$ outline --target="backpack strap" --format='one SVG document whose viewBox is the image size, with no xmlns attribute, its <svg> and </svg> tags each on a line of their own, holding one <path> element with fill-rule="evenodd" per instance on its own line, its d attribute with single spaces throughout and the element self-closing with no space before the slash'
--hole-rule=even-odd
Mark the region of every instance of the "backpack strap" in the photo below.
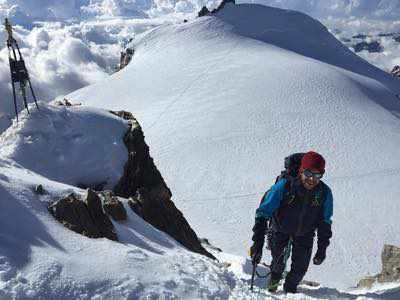
<svg viewBox="0 0 400 300">
<path fill-rule="evenodd" d="M 282 201 L 281 205 L 286 204 L 290 204 L 294 201 L 295 197 L 294 185 L 295 179 L 295 178 L 289 177 L 290 178 L 286 178 L 285 189 L 284 199 L 282 199 Z"/>
<path fill-rule="evenodd" d="M 324 201 L 325 201 L 326 191 L 327 189 L 325 183 L 324 184 L 321 180 L 320 185 L 320 186 L 317 192 L 316 193 L 314 198 L 312 204 L 319 206 L 322 206 Z"/>
</svg>

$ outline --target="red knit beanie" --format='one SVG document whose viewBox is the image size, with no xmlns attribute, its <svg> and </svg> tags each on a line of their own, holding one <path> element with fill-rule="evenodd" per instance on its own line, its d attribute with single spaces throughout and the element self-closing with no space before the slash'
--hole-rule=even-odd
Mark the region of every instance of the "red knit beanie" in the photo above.
<svg viewBox="0 0 400 300">
<path fill-rule="evenodd" d="M 301 161 L 300 172 L 304 171 L 303 170 L 307 169 L 312 170 L 310 169 L 318 170 L 322 175 L 325 171 L 325 161 L 323 157 L 319 154 L 313 151 L 308 151 L 303 157 Z"/>
</svg>

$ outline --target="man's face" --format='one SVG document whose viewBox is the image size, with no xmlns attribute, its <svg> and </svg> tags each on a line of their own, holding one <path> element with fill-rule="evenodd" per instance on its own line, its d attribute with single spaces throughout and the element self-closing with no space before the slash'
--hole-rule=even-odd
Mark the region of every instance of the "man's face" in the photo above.
<svg viewBox="0 0 400 300">
<path fill-rule="evenodd" d="M 307 190 L 311 190 L 315 188 L 318 184 L 322 175 L 318 170 L 314 169 L 309 169 L 311 170 L 305 169 L 300 175 L 300 179 L 303 185 Z"/>
</svg>

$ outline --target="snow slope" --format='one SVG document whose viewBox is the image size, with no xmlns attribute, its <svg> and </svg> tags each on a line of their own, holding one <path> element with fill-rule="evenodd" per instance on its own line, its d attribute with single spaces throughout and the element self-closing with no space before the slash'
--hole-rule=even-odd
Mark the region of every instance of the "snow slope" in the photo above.
<svg viewBox="0 0 400 300">
<path fill-rule="evenodd" d="M 352 287 L 360 277 L 378 272 L 380 267 L 380 252 L 384 243 L 399 244 L 398 228 L 400 164 L 397 153 L 400 146 L 400 102 L 395 96 L 400 90 L 399 83 L 344 48 L 316 21 L 303 14 L 260 6 L 243 4 L 235 6 L 229 5 L 217 17 L 204 17 L 191 22 L 156 28 L 136 38 L 133 43 L 136 50 L 134 59 L 129 66 L 106 80 L 75 92 L 68 96 L 73 100 L 100 107 L 132 111 L 141 123 L 155 161 L 172 192 L 174 201 L 183 212 L 200 236 L 206 236 L 225 251 L 244 256 L 249 246 L 254 213 L 260 198 L 283 167 L 283 158 L 291 152 L 314 150 L 321 152 L 327 159 L 327 170 L 325 180 L 332 188 L 335 202 L 332 246 L 328 249 L 328 260 L 320 267 L 311 266 L 306 278 L 338 287 Z"/>
<path fill-rule="evenodd" d="M 356 290 L 345 292 L 325 287 L 300 286 L 300 294 L 293 296 L 285 296 L 280 288 L 277 295 L 273 296 L 265 292 L 265 279 L 256 279 L 254 294 L 249 291 L 251 265 L 248 259 L 224 253 L 214 253 L 221 262 L 216 262 L 197 254 L 189 252 L 168 236 L 146 223 L 129 208 L 126 199 L 121 199 L 129 217 L 126 222 L 113 222 L 119 238 L 119 243 L 104 239 L 91 239 L 70 231 L 53 219 L 47 211 L 48 203 L 72 192 L 83 195 L 84 191 L 66 183 L 80 179 L 80 165 L 84 163 L 87 180 L 98 180 L 99 172 L 105 176 L 110 169 L 99 170 L 99 166 L 108 164 L 110 155 L 119 155 L 119 160 L 124 161 L 116 141 L 105 138 L 105 133 L 118 137 L 126 130 L 127 124 L 109 113 L 98 109 L 82 107 L 53 107 L 41 102 L 39 112 L 31 105 L 31 116 L 23 112 L 19 125 L 15 124 L 0 136 L 0 250 L 0 299 L 241 299 L 252 299 L 260 297 L 268 299 L 397 299 L 400 295 L 400 285 L 377 286 L 371 291 Z M 68 147 L 62 151 L 70 163 L 60 165 L 61 154 L 57 149 L 65 146 L 61 139 L 69 140 Z M 37 184 L 43 185 L 47 194 L 39 195 L 32 191 Z M 47 164 L 46 174 L 40 174 L 39 163 Z M 265 274 L 269 269 L 260 266 L 259 272 Z M 91 161 L 85 154 L 90 148 Z M 49 149 L 42 148 L 44 139 Z M 114 161 L 117 173 L 119 161 Z M 65 176 L 59 174 L 61 168 Z M 107 147 L 109 153 L 103 153 Z M 71 180 L 71 173 L 76 176 Z"/>
<path fill-rule="evenodd" d="M 186 250 L 170 237 L 155 229 L 133 213 L 125 199 L 121 199 L 129 216 L 127 222 L 113 222 L 121 242 L 115 242 L 105 239 L 90 239 L 70 231 L 56 221 L 47 211 L 47 203 L 72 192 L 83 194 L 83 190 L 67 184 L 81 179 L 83 171 L 87 180 L 97 181 L 102 174 L 104 180 L 110 170 L 108 165 L 112 160 L 116 172 L 121 176 L 120 163 L 126 161 L 126 153 L 121 153 L 118 143 L 122 143 L 121 134 L 126 133 L 127 123 L 107 112 L 96 109 L 52 107 L 40 102 L 40 112 L 31 106 L 32 115 L 23 114 L 20 123 L 10 128 L 0 136 L 0 241 L 0 299 L 155 299 L 159 297 L 170 299 L 195 298 L 226 298 L 238 287 L 237 298 L 241 299 L 241 290 L 248 294 L 245 282 L 239 281 L 222 265 Z M 42 197 L 34 193 L 33 188 L 41 183 L 47 192 Z M 44 175 L 39 164 L 44 164 L 47 168 Z M 115 140 L 106 139 L 106 135 L 114 136 Z M 69 164 L 59 162 L 65 158 Z M 112 154 L 119 159 L 109 159 Z M 49 149 L 43 148 L 45 141 Z M 76 177 L 71 179 L 71 173 Z"/>
</svg>

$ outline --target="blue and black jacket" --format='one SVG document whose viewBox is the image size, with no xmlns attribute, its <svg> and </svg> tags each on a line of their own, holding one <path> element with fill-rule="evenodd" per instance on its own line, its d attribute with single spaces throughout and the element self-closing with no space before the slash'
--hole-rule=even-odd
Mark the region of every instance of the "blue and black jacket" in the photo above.
<svg viewBox="0 0 400 300">
<path fill-rule="evenodd" d="M 332 235 L 331 228 L 333 209 L 333 198 L 332 193 L 329 187 L 321 181 L 313 190 L 306 190 L 298 178 L 291 182 L 283 178 L 278 181 L 266 194 L 259 207 L 256 211 L 256 222 L 261 220 L 272 219 L 273 230 L 295 237 L 312 234 L 313 236 L 316 229 L 318 233 L 318 248 L 326 248 L 329 244 L 329 240 Z"/>
</svg>

